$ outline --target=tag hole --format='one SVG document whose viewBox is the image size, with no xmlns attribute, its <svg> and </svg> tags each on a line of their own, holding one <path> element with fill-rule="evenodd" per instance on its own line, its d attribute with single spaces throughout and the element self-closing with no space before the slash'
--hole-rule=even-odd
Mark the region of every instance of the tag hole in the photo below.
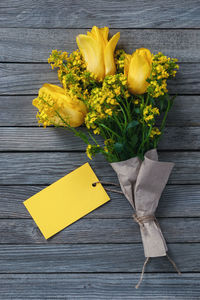
<svg viewBox="0 0 200 300">
<path fill-rule="evenodd" d="M 95 187 L 96 187 L 96 183 L 92 183 L 92 186 Z"/>
</svg>

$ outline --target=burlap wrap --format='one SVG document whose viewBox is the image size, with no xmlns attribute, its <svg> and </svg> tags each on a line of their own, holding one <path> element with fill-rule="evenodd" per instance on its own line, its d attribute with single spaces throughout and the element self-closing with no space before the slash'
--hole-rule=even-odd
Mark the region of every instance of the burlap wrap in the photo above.
<svg viewBox="0 0 200 300">
<path fill-rule="evenodd" d="M 111 165 L 117 174 L 122 191 L 132 206 L 135 211 L 136 216 L 141 219 L 145 216 L 154 216 L 162 192 L 168 180 L 170 174 L 174 165 L 173 163 L 163 162 L 158 161 L 158 157 L 156 148 L 146 152 L 143 162 L 137 157 L 135 157 L 122 162 L 111 163 Z M 140 227 L 144 250 L 145 257 L 152 257 L 165 256 L 167 249 L 166 243 L 158 223 L 156 219 L 150 218 L 144 222 L 140 223 Z"/>
</svg>

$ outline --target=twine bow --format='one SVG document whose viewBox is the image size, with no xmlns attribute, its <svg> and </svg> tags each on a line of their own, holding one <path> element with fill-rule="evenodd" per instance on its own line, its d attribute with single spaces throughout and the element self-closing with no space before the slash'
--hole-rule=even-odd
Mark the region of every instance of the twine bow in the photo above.
<svg viewBox="0 0 200 300">
<path fill-rule="evenodd" d="M 148 222 L 152 221 L 156 222 L 157 225 L 160 229 L 160 226 L 155 216 L 153 215 L 149 215 L 138 217 L 137 214 L 133 214 L 133 218 L 136 223 L 138 223 L 141 229 L 144 230 L 144 223 L 148 223 Z M 143 279 L 144 274 L 145 270 L 145 268 L 150 258 L 151 257 L 147 257 L 145 260 L 140 277 L 140 278 L 135 288 L 138 289 Z M 166 252 L 166 256 L 175 269 L 180 276 L 181 274 L 181 272 L 180 271 L 173 260 L 171 259 L 167 253 Z"/>
<path fill-rule="evenodd" d="M 144 224 L 150 222 L 154 221 L 159 228 L 160 228 L 160 226 L 155 216 L 153 215 L 151 215 L 137 216 L 137 214 L 133 214 L 133 218 L 136 223 L 138 223 L 141 229 L 144 230 L 145 228 Z M 150 259 L 150 257 L 146 257 L 145 261 L 143 265 L 142 271 L 140 277 L 140 278 L 135 288 L 138 289 L 143 279 L 145 268 L 147 264 Z M 115 183 L 101 181 L 97 181 L 91 185 L 95 187 L 98 184 L 116 186 L 116 187 L 120 187 L 121 186 Z M 175 263 L 169 256 L 166 252 L 166 256 L 175 269 L 180 276 L 181 274 L 181 273 Z M 116 192 L 114 193 L 124 194 L 122 191 L 114 189 L 109 189 L 111 188 L 104 187 L 107 191 Z"/>
</svg>

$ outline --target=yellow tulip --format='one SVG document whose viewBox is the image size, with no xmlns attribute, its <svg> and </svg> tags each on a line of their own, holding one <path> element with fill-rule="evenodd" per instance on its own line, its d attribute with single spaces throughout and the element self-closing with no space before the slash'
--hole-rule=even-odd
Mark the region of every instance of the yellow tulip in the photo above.
<svg viewBox="0 0 200 300">
<path fill-rule="evenodd" d="M 148 49 L 142 48 L 135 50 L 135 52 L 131 55 L 126 55 L 125 59 L 124 74 L 127 76 L 128 84 L 129 91 L 134 94 L 142 94 L 146 92 L 149 83 L 145 80 L 150 77 L 151 72 L 152 68 L 152 57 L 151 53 Z"/>
<path fill-rule="evenodd" d="M 76 40 L 80 51 L 87 65 L 87 70 L 95 74 L 98 80 L 104 79 L 105 75 L 115 75 L 116 69 L 114 58 L 114 52 L 118 41 L 120 37 L 120 32 L 116 33 L 108 42 L 108 37 L 109 29 L 108 27 L 100 28 L 93 26 L 91 32 L 87 32 L 87 35 L 81 34 L 77 36 Z"/>
<path fill-rule="evenodd" d="M 39 94 L 37 98 L 33 100 L 33 105 L 37 107 L 40 113 L 38 117 L 39 117 L 40 122 L 44 124 L 44 126 L 50 125 L 61 126 L 66 126 L 65 121 L 72 127 L 77 127 L 83 124 L 85 117 L 87 113 L 87 109 L 84 103 L 76 98 L 72 99 L 68 94 L 66 94 L 64 89 L 56 85 L 50 84 L 45 83 L 39 91 Z M 60 119 L 59 114 L 61 117 Z"/>
</svg>

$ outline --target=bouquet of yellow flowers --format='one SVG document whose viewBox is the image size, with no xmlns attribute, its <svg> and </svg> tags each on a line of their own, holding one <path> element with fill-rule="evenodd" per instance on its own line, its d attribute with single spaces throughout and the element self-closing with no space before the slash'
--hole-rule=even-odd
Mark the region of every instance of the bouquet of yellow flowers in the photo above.
<svg viewBox="0 0 200 300">
<path fill-rule="evenodd" d="M 173 164 L 164 162 L 159 162 L 156 149 L 164 130 L 167 116 L 172 106 L 174 98 L 169 96 L 167 88 L 167 80 L 175 76 L 178 68 L 177 59 L 170 58 L 161 53 L 152 54 L 149 49 L 143 48 L 138 49 L 130 55 L 122 49 L 115 50 L 121 33 L 116 33 L 109 41 L 108 36 L 109 31 L 107 27 L 101 28 L 94 26 L 91 31 L 77 36 L 76 40 L 79 49 L 71 53 L 53 50 L 48 60 L 52 68 L 57 70 L 62 87 L 46 83 L 41 87 L 37 98 L 33 100 L 33 105 L 38 108 L 37 119 L 44 127 L 52 125 L 58 127 L 66 127 L 87 144 L 86 152 L 91 160 L 98 152 L 103 154 L 116 172 L 123 192 L 135 211 L 134 219 L 140 226 L 146 259 L 145 265 L 150 257 L 163 256 L 167 255 L 170 261 L 174 264 L 167 254 L 167 247 L 159 225 L 154 215 L 161 194 L 168 180 Z"/>
</svg>

